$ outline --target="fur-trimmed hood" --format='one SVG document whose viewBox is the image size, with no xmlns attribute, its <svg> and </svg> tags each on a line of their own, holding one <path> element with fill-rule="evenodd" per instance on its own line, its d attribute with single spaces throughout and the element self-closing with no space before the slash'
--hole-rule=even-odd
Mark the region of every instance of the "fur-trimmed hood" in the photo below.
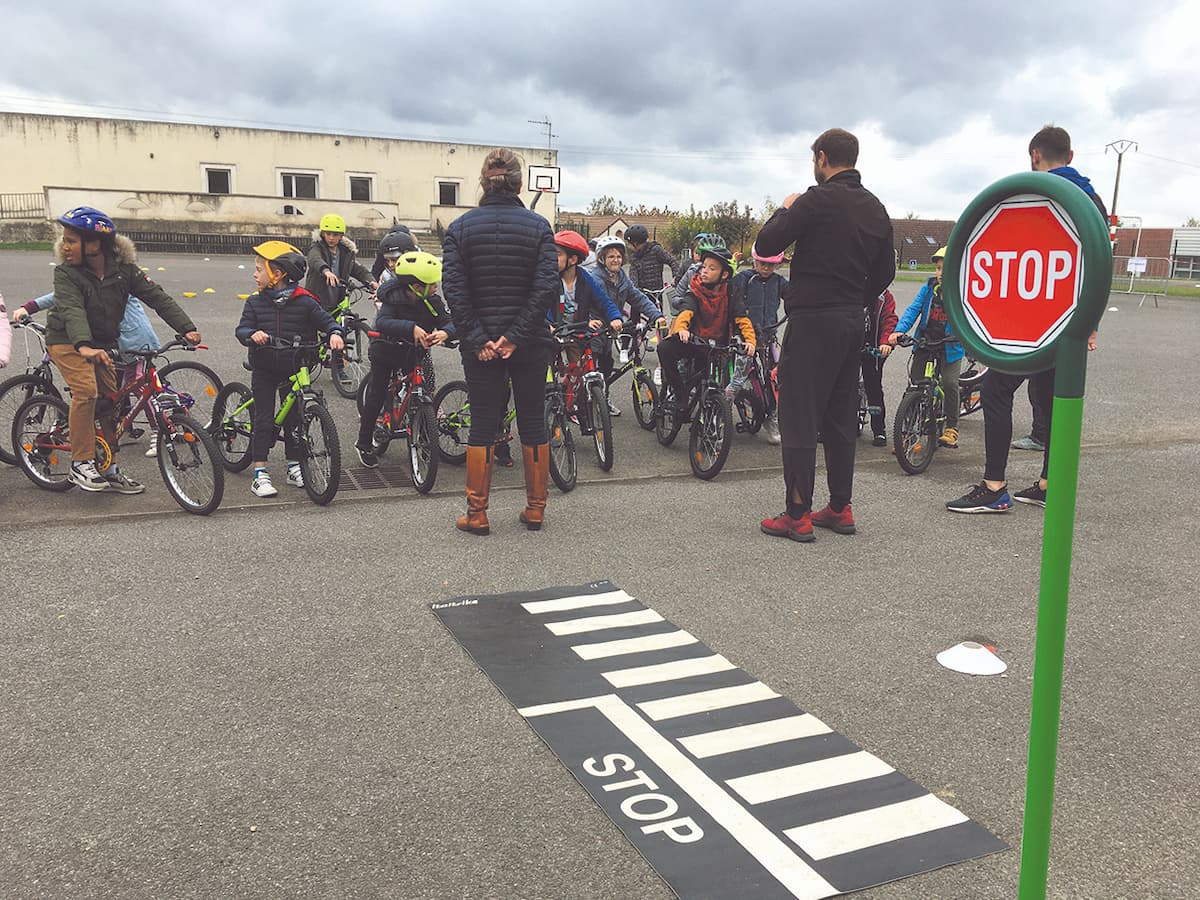
<svg viewBox="0 0 1200 900">
<path fill-rule="evenodd" d="M 125 235 L 117 234 L 113 242 L 113 254 L 117 263 L 136 263 L 136 247 L 133 241 Z M 62 265 L 66 262 L 62 250 L 62 238 L 61 233 L 56 240 L 53 248 L 55 263 Z"/>
<path fill-rule="evenodd" d="M 342 234 L 341 244 L 353 254 L 357 255 L 358 251 L 356 244 L 346 235 Z M 323 243 L 323 239 L 321 237 L 321 233 L 319 229 L 314 229 L 312 233 L 312 241 Z"/>
</svg>

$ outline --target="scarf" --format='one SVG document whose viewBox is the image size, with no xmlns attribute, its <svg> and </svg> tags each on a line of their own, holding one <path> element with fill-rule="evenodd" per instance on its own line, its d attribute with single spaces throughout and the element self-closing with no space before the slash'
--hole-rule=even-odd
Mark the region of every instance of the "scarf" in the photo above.
<svg viewBox="0 0 1200 900">
<path fill-rule="evenodd" d="M 705 339 L 721 341 L 728 339 L 729 281 L 724 281 L 714 285 L 705 285 L 697 272 L 689 283 L 689 290 L 697 300 L 697 307 L 691 323 L 691 331 Z"/>
</svg>

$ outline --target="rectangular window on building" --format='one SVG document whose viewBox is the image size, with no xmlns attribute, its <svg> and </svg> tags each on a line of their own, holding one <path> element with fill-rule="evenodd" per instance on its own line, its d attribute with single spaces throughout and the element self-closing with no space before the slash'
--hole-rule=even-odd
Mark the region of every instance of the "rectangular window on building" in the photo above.
<svg viewBox="0 0 1200 900">
<path fill-rule="evenodd" d="M 362 175 L 348 175 L 350 200 L 354 201 L 369 202 L 373 200 L 373 177 Z"/>
<path fill-rule="evenodd" d="M 318 195 L 318 175 L 308 173 L 282 172 L 281 176 L 283 196 L 300 199 L 316 199 Z"/>
<path fill-rule="evenodd" d="M 458 206 L 458 191 L 459 185 L 455 182 L 438 182 L 439 201 L 439 205 L 446 206 Z"/>
<path fill-rule="evenodd" d="M 232 190 L 232 170 L 227 168 L 205 168 L 207 192 L 211 194 L 230 194 Z"/>
</svg>

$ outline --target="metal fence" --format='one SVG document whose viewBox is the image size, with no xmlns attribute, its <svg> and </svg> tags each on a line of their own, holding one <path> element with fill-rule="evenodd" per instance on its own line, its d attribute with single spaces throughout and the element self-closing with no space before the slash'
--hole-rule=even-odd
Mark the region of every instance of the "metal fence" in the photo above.
<svg viewBox="0 0 1200 900">
<path fill-rule="evenodd" d="M 1111 292 L 1115 294 L 1141 295 L 1142 299 L 1139 304 L 1144 303 L 1147 297 L 1154 298 L 1154 304 L 1158 305 L 1158 298 L 1167 296 L 1173 269 L 1172 261 L 1168 258 L 1136 256 L 1113 256 L 1113 278 Z"/>
<path fill-rule="evenodd" d="M 39 191 L 32 193 L 0 193 L 0 220 L 35 220 L 47 218 L 45 195 Z"/>
<path fill-rule="evenodd" d="M 122 232 L 133 240 L 141 253 L 188 253 L 212 255 L 251 255 L 256 245 L 268 240 L 281 240 L 292 244 L 306 252 L 312 242 L 311 235 L 298 237 L 281 234 L 258 234 L 200 233 L 126 230 Z M 355 241 L 360 259 L 373 258 L 378 250 L 379 239 L 364 237 Z"/>
</svg>

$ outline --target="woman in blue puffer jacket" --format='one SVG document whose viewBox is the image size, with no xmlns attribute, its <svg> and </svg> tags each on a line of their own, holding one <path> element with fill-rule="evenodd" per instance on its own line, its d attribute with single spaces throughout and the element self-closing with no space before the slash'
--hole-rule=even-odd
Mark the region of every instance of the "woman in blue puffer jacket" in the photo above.
<svg viewBox="0 0 1200 900">
<path fill-rule="evenodd" d="M 443 241 L 443 293 L 458 333 L 472 416 L 467 453 L 467 513 L 456 521 L 458 529 L 483 536 L 490 532 L 487 514 L 492 468 L 492 450 L 506 402 L 507 382 L 511 382 L 524 458 L 527 503 L 519 518 L 531 530 L 539 530 L 543 521 L 549 470 L 544 408 L 545 373 L 549 361 L 551 336 L 545 319 L 560 290 L 556 246 L 548 220 L 525 208 L 519 196 L 522 186 L 522 160 L 509 149 L 499 148 L 488 152 L 479 178 L 484 193 L 479 206 L 452 222 Z"/>
</svg>

